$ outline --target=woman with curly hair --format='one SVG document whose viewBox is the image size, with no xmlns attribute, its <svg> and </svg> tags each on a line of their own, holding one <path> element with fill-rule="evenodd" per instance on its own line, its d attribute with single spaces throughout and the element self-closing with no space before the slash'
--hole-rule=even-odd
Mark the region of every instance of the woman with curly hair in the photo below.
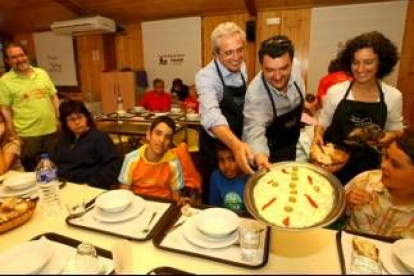
<svg viewBox="0 0 414 276">
<path fill-rule="evenodd" d="M 82 101 L 68 100 L 61 103 L 59 110 L 60 115 L 59 119 L 61 124 L 62 130 L 60 137 L 51 156 L 52 161 L 58 166 L 58 176 L 72 182 L 85 184 L 106 189 L 110 189 L 112 185 L 117 183 L 117 177 L 121 167 L 122 161 L 113 142 L 107 134 L 97 130 L 91 114 Z"/>
<path fill-rule="evenodd" d="M 402 133 L 403 126 L 402 115 L 402 95 L 400 91 L 380 80 L 392 72 L 399 58 L 396 46 L 382 34 L 376 31 L 360 34 L 352 39 L 347 41 L 343 49 L 339 52 L 337 57 L 341 64 L 344 71 L 352 74 L 354 80 L 340 83 L 331 87 L 323 101 L 323 107 L 318 124 L 315 129 L 315 135 L 311 150 L 329 142 L 347 148 L 350 153 L 350 159 L 347 164 L 337 175 L 344 184 L 354 176 L 363 171 L 378 168 L 380 164 L 380 155 L 377 150 L 371 147 L 354 148 L 350 147 L 344 142 L 351 131 L 358 127 L 363 127 L 374 124 L 380 126 L 386 133 L 377 141 L 373 141 L 381 146 L 390 144 L 394 140 Z"/>
</svg>

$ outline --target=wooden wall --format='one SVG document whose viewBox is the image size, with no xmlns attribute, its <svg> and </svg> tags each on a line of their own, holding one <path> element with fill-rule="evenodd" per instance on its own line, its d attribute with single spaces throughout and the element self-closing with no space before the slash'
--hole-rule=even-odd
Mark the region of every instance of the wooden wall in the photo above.
<svg viewBox="0 0 414 276">
<path fill-rule="evenodd" d="M 128 67 L 134 70 L 144 70 L 143 52 L 142 33 L 141 24 L 131 24 L 124 26 L 124 32 L 121 33 L 115 36 L 115 47 L 116 53 L 117 69 L 120 70 L 123 68 Z"/>
<path fill-rule="evenodd" d="M 77 63 L 80 77 L 81 91 L 84 96 L 88 93 L 92 94 L 95 100 L 100 100 L 100 76 L 101 72 L 105 70 L 104 49 L 104 41 L 102 35 L 87 35 L 76 37 L 76 43 Z"/>
<path fill-rule="evenodd" d="M 414 110 L 411 108 L 414 104 L 414 1 L 410 0 L 407 8 L 407 12 L 403 42 L 401 54 L 399 73 L 398 82 L 397 86 L 403 94 L 403 109 L 404 113 L 405 123 L 409 125 L 410 129 L 414 130 Z"/>
<path fill-rule="evenodd" d="M 310 36 L 310 9 L 306 8 L 307 9 L 299 9 L 283 10 L 258 12 L 257 28 L 256 43 L 257 53 L 260 48 L 260 42 L 274 35 L 287 35 L 292 41 L 295 48 L 295 57 L 301 62 L 305 80 L 306 82 L 306 74 L 308 67 L 309 46 Z M 276 17 L 280 18 L 280 25 L 267 25 L 265 21 L 269 18 L 276 18 Z"/>
</svg>

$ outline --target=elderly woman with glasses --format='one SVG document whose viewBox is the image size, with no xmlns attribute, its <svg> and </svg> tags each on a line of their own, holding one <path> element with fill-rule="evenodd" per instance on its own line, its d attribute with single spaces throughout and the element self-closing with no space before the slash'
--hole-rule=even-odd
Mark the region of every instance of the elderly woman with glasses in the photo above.
<svg viewBox="0 0 414 276">
<path fill-rule="evenodd" d="M 361 173 L 348 183 L 345 188 L 347 192 L 347 210 L 350 218 L 347 229 L 372 234 L 388 236 L 400 238 L 414 238 L 414 132 L 406 132 L 403 136 L 392 142 L 388 149 L 384 152 L 381 165 L 381 170 L 374 170 Z"/>
<path fill-rule="evenodd" d="M 372 143 L 386 146 L 402 133 L 403 126 L 402 115 L 402 95 L 400 91 L 382 81 L 384 77 L 390 74 L 398 61 L 398 53 L 395 45 L 381 33 L 374 31 L 359 35 L 347 41 L 344 47 L 338 54 L 338 59 L 344 70 L 353 75 L 353 80 L 342 82 L 331 87 L 324 98 L 318 125 L 315 129 L 315 134 L 311 152 L 315 152 L 315 147 L 320 147 L 325 143 L 331 143 L 347 148 L 350 154 L 350 159 L 343 169 L 336 173 L 338 177 L 343 183 L 347 183 L 350 179 L 359 173 L 368 170 L 378 168 L 380 164 L 380 156 L 377 150 L 368 144 Z M 369 141 L 366 146 L 356 148 L 347 145 L 346 140 L 352 131 L 359 128 L 367 128 L 376 125 L 386 132 L 379 140 Z"/>
<path fill-rule="evenodd" d="M 279 35 L 270 38 L 262 42 L 259 52 L 259 59 L 262 70 L 255 77 L 249 85 L 246 95 L 244 110 L 243 140 L 249 144 L 253 150 L 255 163 L 257 167 L 270 167 L 271 163 L 296 159 L 296 146 L 300 135 L 301 117 L 304 105 L 304 99 L 305 95 L 301 75 L 298 70 L 293 71 L 294 65 L 294 47 L 291 41 L 287 36 Z"/>
<path fill-rule="evenodd" d="M 59 107 L 61 128 L 62 128 L 61 134 L 52 154 L 51 158 L 58 167 L 58 176 L 72 182 L 85 184 L 106 189 L 111 188 L 111 185 L 116 184 L 122 161 L 113 142 L 107 134 L 103 133 L 96 129 L 95 124 L 90 113 L 81 101 L 68 100 L 63 102 Z"/>
</svg>

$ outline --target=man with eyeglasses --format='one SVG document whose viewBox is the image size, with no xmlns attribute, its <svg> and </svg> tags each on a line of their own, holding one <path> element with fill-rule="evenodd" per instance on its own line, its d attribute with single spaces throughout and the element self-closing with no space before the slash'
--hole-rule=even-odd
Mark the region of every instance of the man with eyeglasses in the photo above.
<svg viewBox="0 0 414 276">
<path fill-rule="evenodd" d="M 11 70 L 5 74 L 0 79 L 0 100 L 1 110 L 5 119 L 6 125 L 13 136 L 19 136 L 22 141 L 22 146 L 21 161 L 26 171 L 33 171 L 37 164 L 37 156 L 42 152 L 51 152 L 55 139 L 57 129 L 59 100 L 56 93 L 56 89 L 49 76 L 43 69 L 30 66 L 27 54 L 23 46 L 16 43 L 10 43 L 4 49 L 4 57 Z"/>
<path fill-rule="evenodd" d="M 288 37 L 280 35 L 269 38 L 262 42 L 259 52 L 259 59 L 262 70 L 257 74 L 248 87 L 244 108 L 244 117 L 243 140 L 251 146 L 254 153 L 254 157 L 255 163 L 258 168 L 269 168 L 272 163 L 296 159 L 296 147 L 300 134 L 300 125 L 302 112 L 304 104 L 304 89 L 299 70 L 292 71 L 294 56 L 294 47 Z"/>
<path fill-rule="evenodd" d="M 246 91 L 246 82 L 247 78 L 246 67 L 244 61 L 244 54 L 246 42 L 246 37 L 245 32 L 233 22 L 227 22 L 219 25 L 215 28 L 210 37 L 212 45 L 214 59 L 197 73 L 195 81 L 199 94 L 201 121 L 203 128 L 200 133 L 200 154 L 202 167 L 203 185 L 203 198 L 207 203 L 209 190 L 209 181 L 211 173 L 217 167 L 214 150 L 217 139 L 224 143 L 233 151 L 236 162 L 245 173 L 253 173 L 248 161 L 253 161 L 253 156 L 250 147 L 245 143 L 241 141 L 241 137 L 243 129 L 243 108 Z"/>
</svg>

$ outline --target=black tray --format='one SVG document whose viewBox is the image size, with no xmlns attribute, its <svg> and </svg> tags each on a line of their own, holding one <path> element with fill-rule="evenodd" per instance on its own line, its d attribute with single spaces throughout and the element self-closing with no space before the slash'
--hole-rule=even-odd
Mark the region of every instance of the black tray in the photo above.
<svg viewBox="0 0 414 276">
<path fill-rule="evenodd" d="M 128 236 L 115 232 L 103 229 L 96 229 L 96 228 L 83 225 L 79 225 L 71 221 L 72 220 L 69 216 L 66 218 L 66 222 L 68 225 L 96 232 L 110 235 L 119 237 L 130 240 L 140 241 L 144 241 L 148 240 L 152 238 L 168 224 L 169 217 L 173 214 L 177 213 L 177 208 L 176 204 L 174 200 L 148 196 L 138 195 L 148 201 L 171 203 L 170 207 L 165 211 L 163 215 L 144 238 L 135 238 Z M 90 201 L 86 204 L 86 208 L 92 205 L 95 201 L 97 197 L 96 197 Z M 88 212 L 92 210 L 91 208 Z"/>
<path fill-rule="evenodd" d="M 81 241 L 62 235 L 52 232 L 46 232 L 48 233 L 41 234 L 34 237 L 30 240 L 37 240 L 41 238 L 43 236 L 47 238 L 48 240 L 55 241 L 59 243 L 67 245 L 76 248 L 79 244 L 83 243 Z M 109 251 L 105 249 L 103 249 L 97 246 L 95 246 L 96 251 L 98 255 L 99 256 L 110 259 L 113 259 L 112 253 Z M 113 269 L 110 273 L 110 274 L 114 274 L 114 270 Z"/>
<path fill-rule="evenodd" d="M 211 256 L 204 255 L 199 253 L 191 252 L 175 248 L 173 248 L 161 245 L 161 244 L 164 239 L 170 232 L 169 230 L 174 226 L 176 222 L 181 216 L 180 210 L 176 207 L 175 212 L 170 212 L 170 218 L 167 223 L 162 230 L 163 231 L 158 231 L 157 235 L 153 239 L 153 243 L 155 247 L 165 250 L 173 252 L 201 258 L 211 260 L 218 262 L 235 266 L 242 267 L 250 269 L 257 269 L 262 267 L 266 265 L 268 261 L 269 250 L 270 234 L 270 227 L 266 225 L 266 235 L 264 241 L 264 248 L 263 259 L 260 264 L 254 264 L 250 265 L 248 264 L 225 259 Z M 218 206 L 213 206 L 201 204 L 196 204 L 191 206 L 198 209 L 204 209 L 214 207 Z M 246 218 L 254 220 L 249 213 L 245 212 L 235 212 L 241 217 Z"/>
<path fill-rule="evenodd" d="M 346 266 L 343 251 L 342 244 L 341 239 L 342 241 L 342 232 L 345 232 L 350 234 L 377 240 L 389 243 L 392 243 L 399 239 L 395 238 L 383 236 L 370 234 L 352 231 L 339 231 L 336 235 L 336 240 L 338 252 L 341 268 L 341 272 L 344 276 L 346 273 Z"/>
</svg>

